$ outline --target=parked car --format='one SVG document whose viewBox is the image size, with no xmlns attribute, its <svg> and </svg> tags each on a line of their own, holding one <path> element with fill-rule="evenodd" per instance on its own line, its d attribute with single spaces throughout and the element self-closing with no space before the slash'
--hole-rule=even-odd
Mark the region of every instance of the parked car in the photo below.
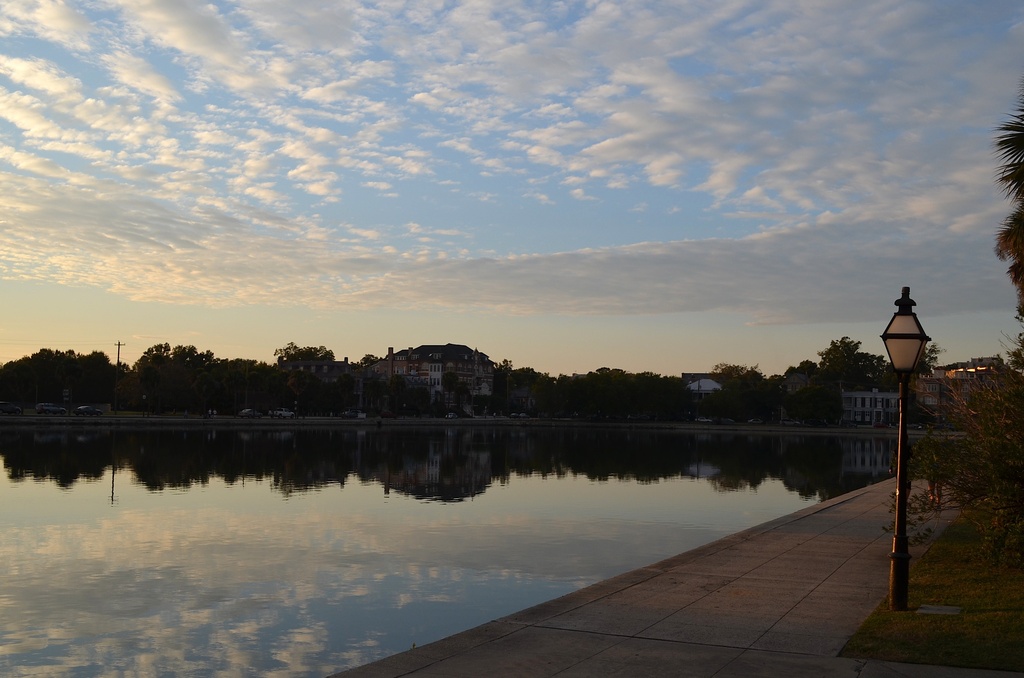
<svg viewBox="0 0 1024 678">
<path fill-rule="evenodd" d="M 79 416 L 98 416 L 102 414 L 102 411 L 94 406 L 84 405 L 76 408 L 73 412 L 74 415 Z"/>
<path fill-rule="evenodd" d="M 66 415 L 68 411 L 64 407 L 51 403 L 38 403 L 36 406 L 36 413 L 39 414 L 62 415 Z"/>
<path fill-rule="evenodd" d="M 0 414 L 5 414 L 18 415 L 22 414 L 22 408 L 12 403 L 4 401 L 0 401 Z"/>
<path fill-rule="evenodd" d="M 261 418 L 262 414 L 258 410 L 250 408 L 247 408 L 242 410 L 238 413 L 238 417 L 245 418 Z"/>
<path fill-rule="evenodd" d="M 713 423 L 712 419 L 711 419 L 707 417 L 699 416 L 701 417 L 697 417 L 695 421 L 698 423 L 709 423 L 707 424 Z"/>
<path fill-rule="evenodd" d="M 294 418 L 294 412 L 288 409 L 284 408 L 278 408 L 280 409 L 271 410 L 269 414 L 273 418 Z"/>
<path fill-rule="evenodd" d="M 350 409 L 342 412 L 342 417 L 346 418 L 355 419 L 365 419 L 367 415 L 363 411 L 356 409 Z"/>
</svg>

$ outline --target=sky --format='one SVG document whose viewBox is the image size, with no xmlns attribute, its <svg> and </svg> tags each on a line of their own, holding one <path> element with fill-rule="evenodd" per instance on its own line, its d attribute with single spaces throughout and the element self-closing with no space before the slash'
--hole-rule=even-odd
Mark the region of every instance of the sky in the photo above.
<svg viewBox="0 0 1024 678">
<path fill-rule="evenodd" d="M 557 376 L 608 367 L 668 374 L 708 371 L 719 363 L 747 365 L 777 375 L 848 335 L 876 355 L 902 286 L 909 286 L 922 324 L 949 362 L 1002 353 L 1018 331 L 1015 293 L 993 251 L 995 234 L 1011 206 L 995 185 L 994 131 L 1015 111 L 1024 70 L 1024 5 L 1017 0 L 953 1 L 689 0 L 373 0 L 2 0 L 0 15 L 0 364 L 46 348 L 105 353 L 130 364 L 153 344 L 192 345 L 221 357 L 274 361 L 274 350 L 289 344 L 324 346 L 352 360 L 431 342 L 465 344 L 500 360 Z"/>
</svg>

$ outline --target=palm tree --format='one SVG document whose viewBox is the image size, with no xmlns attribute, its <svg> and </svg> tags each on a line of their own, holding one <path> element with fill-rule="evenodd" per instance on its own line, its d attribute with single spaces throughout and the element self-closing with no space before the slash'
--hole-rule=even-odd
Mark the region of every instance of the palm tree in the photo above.
<svg viewBox="0 0 1024 678">
<path fill-rule="evenodd" d="M 998 128 L 999 134 L 996 139 L 996 150 L 1003 163 L 996 179 L 1001 185 L 1006 196 L 1016 203 L 1014 211 L 1004 220 L 1000 229 L 997 233 L 995 251 L 1000 260 L 1009 261 L 1008 275 L 1018 291 L 1019 301 L 1024 302 L 1024 80 L 1018 94 L 1018 109 L 1011 119 Z"/>
<path fill-rule="evenodd" d="M 1007 273 L 1011 281 L 1017 288 L 1020 300 L 1024 303 L 1024 199 L 1018 201 L 1017 207 L 1002 223 L 1001 228 L 997 231 L 995 253 L 1001 261 L 1009 261 L 1010 263 Z"/>
</svg>

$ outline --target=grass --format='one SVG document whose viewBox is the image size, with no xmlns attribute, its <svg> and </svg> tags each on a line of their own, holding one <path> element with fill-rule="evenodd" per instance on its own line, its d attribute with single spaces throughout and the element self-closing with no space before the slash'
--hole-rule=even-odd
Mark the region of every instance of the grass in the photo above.
<svg viewBox="0 0 1024 678">
<path fill-rule="evenodd" d="M 908 612 L 890 612 L 885 602 L 870 616 L 844 648 L 842 656 L 899 662 L 1014 671 L 1024 671 L 1024 571 L 990 566 L 981 553 L 981 539 L 972 523 L 962 518 L 946 529 L 920 560 L 912 565 L 910 573 Z M 962 613 L 954 616 L 914 613 L 921 604 L 962 607 Z"/>
</svg>

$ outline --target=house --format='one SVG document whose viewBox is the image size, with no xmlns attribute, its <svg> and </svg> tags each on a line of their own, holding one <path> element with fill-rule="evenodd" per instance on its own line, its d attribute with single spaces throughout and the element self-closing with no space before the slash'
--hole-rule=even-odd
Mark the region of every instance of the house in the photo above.
<svg viewBox="0 0 1024 678">
<path fill-rule="evenodd" d="M 357 367 L 349 362 L 347 357 L 340 361 L 302 360 L 287 360 L 278 356 L 277 363 L 278 369 L 288 372 L 295 371 L 301 371 L 311 373 L 321 381 L 327 383 L 334 383 L 343 375 L 350 375 L 357 378 L 359 371 Z"/>
<path fill-rule="evenodd" d="M 920 404 L 940 421 L 944 420 L 948 410 L 953 404 L 962 402 L 978 389 L 998 383 L 1000 373 L 1006 368 L 1003 359 L 998 356 L 993 357 L 972 358 L 968 361 L 959 362 L 936 368 L 928 375 L 918 375 L 915 386 L 915 393 Z"/>
<path fill-rule="evenodd" d="M 841 395 L 844 421 L 859 425 L 873 425 L 877 424 L 894 425 L 898 423 L 899 417 L 899 398 L 897 392 L 881 392 L 877 388 L 869 391 L 842 391 Z"/>
<path fill-rule="evenodd" d="M 443 345 L 431 344 L 396 351 L 389 346 L 387 356 L 370 368 L 373 372 L 389 379 L 397 374 L 403 376 L 414 385 L 425 385 L 431 394 L 432 401 L 444 398 L 443 375 L 447 372 L 454 372 L 472 396 L 489 396 L 493 390 L 495 364 L 486 354 L 465 345 L 448 343 Z"/>
<path fill-rule="evenodd" d="M 364 407 L 364 392 L 365 388 L 364 371 L 357 365 L 349 362 L 348 356 L 341 361 L 313 360 L 285 360 L 278 356 L 277 368 L 285 372 L 294 372 L 299 371 L 311 374 L 324 383 L 335 383 L 346 374 L 352 378 L 352 392 L 359 407 Z"/>
<path fill-rule="evenodd" d="M 942 374 L 950 388 L 961 396 L 965 396 L 977 388 L 995 383 L 1004 366 L 1001 356 L 981 358 L 972 358 L 968 361 L 952 364 L 938 369 Z"/>
<path fill-rule="evenodd" d="M 691 392 L 693 400 L 697 402 L 717 391 L 722 390 L 722 385 L 705 374 L 688 374 L 684 373 L 682 376 L 683 381 L 687 383 L 687 389 Z"/>
<path fill-rule="evenodd" d="M 795 393 L 811 385 L 811 380 L 808 374 L 792 372 L 787 374 L 783 385 L 786 393 L 789 394 Z"/>
</svg>

